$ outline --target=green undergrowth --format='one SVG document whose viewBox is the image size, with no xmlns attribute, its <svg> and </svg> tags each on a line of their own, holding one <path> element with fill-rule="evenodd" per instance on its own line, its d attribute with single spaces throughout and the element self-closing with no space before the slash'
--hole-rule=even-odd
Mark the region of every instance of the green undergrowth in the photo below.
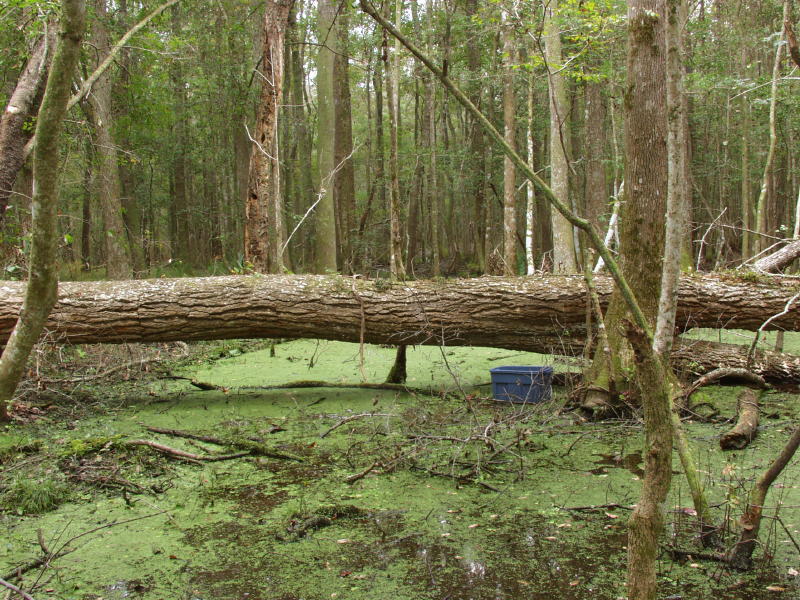
<svg viewBox="0 0 800 600">
<path fill-rule="evenodd" d="M 154 380 L 83 389 L 91 398 L 79 419 L 55 409 L 38 419 L 15 425 L 0 437 L 3 539 L 0 543 L 0 576 L 41 555 L 38 531 L 51 553 L 63 553 L 43 575 L 33 596 L 41 599 L 87 600 L 134 598 L 150 600 L 307 599 L 476 599 L 515 598 L 614 599 L 624 596 L 626 521 L 641 486 L 641 426 L 627 422 L 585 423 L 563 409 L 567 390 L 556 389 L 552 403 L 533 406 L 504 405 L 487 399 L 490 367 L 512 364 L 549 364 L 543 357 L 489 349 L 409 349 L 409 386 L 432 394 L 344 388 L 260 389 L 299 379 L 358 384 L 362 379 L 358 344 L 296 341 L 249 351 L 228 352 L 238 345 L 207 346 L 172 370 L 182 376 L 219 385 L 223 390 L 199 391 L 186 380 Z M 756 571 L 745 574 L 728 572 L 720 564 L 691 558 L 676 563 L 664 551 L 659 562 L 661 595 L 685 598 L 795 598 L 799 592 L 790 570 L 798 568 L 798 553 L 791 540 L 800 538 L 800 474 L 791 467 L 770 493 Z M 717 520 L 732 529 L 752 484 L 784 443 L 797 419 L 797 395 L 769 391 L 763 398 L 764 424 L 755 442 L 745 451 L 722 454 L 717 440 L 729 423 L 687 423 Z M 664 544 L 686 550 L 698 550 L 690 498 L 677 461 Z M 148 447 L 130 444 L 143 439 L 201 456 L 256 450 L 242 458 L 198 464 L 170 459 Z M 368 382 L 382 381 L 395 354 L 392 348 L 366 347 L 363 370 Z M 734 417 L 738 388 L 712 387 L 702 397 L 719 418 Z M 68 492 L 36 510 L 23 509 L 19 493 L 58 484 Z M 148 426 L 214 437 L 220 444 L 152 432 Z M 22 578 L 30 587 L 40 574 L 36 569 Z"/>
</svg>

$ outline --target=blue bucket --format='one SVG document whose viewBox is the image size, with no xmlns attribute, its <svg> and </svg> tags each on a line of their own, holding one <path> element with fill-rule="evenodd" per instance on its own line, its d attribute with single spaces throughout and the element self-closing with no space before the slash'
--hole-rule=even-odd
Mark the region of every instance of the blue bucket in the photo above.
<svg viewBox="0 0 800 600">
<path fill-rule="evenodd" d="M 518 403 L 540 403 L 551 399 L 552 390 L 551 383 L 553 372 L 552 367 L 520 366 L 502 366 L 490 370 L 492 385 L 492 396 L 499 401 Z"/>
</svg>

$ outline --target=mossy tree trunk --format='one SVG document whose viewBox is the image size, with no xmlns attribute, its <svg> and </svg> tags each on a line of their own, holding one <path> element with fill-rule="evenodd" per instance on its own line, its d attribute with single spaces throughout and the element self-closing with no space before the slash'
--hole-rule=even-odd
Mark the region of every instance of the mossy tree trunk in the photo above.
<svg viewBox="0 0 800 600">
<path fill-rule="evenodd" d="M 85 27 L 85 6 L 83 0 L 62 0 L 61 29 L 37 121 L 33 165 L 34 181 L 32 233 L 29 275 L 24 301 L 15 327 L 0 358 L 0 420 L 9 420 L 8 407 L 24 371 L 29 355 L 42 330 L 57 297 L 57 252 L 58 248 L 57 219 L 59 140 L 74 72 L 80 53 L 80 47 Z"/>
</svg>

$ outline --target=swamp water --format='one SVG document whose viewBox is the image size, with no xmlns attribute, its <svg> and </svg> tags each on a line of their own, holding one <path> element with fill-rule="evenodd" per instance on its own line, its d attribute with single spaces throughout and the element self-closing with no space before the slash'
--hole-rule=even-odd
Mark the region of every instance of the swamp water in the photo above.
<svg viewBox="0 0 800 600">
<path fill-rule="evenodd" d="M 488 402 L 488 369 L 503 364 L 548 364 L 544 357 L 493 349 L 408 349 L 409 388 L 436 391 L 435 396 L 382 390 L 335 388 L 254 389 L 299 380 L 362 382 L 358 345 L 332 342 L 294 341 L 247 353 L 225 344 L 214 362 L 181 366 L 180 375 L 225 388 L 202 392 L 185 381 L 159 381 L 93 389 L 83 397 L 98 402 L 74 419 L 56 409 L 29 423 L 13 425 L 0 438 L 4 510 L 1 514 L 0 576 L 42 555 L 37 533 L 51 553 L 70 549 L 46 570 L 32 569 L 22 577 L 27 589 L 38 580 L 35 599 L 104 600 L 127 598 L 175 600 L 294 599 L 613 599 L 624 596 L 626 520 L 639 491 L 641 428 L 629 423 L 582 423 L 568 413 L 558 414 L 566 393 L 557 389 L 552 403 L 531 407 Z M 800 569 L 800 558 L 791 538 L 800 539 L 800 472 L 791 465 L 768 496 L 768 515 L 780 517 L 764 522 L 756 568 L 750 574 L 731 573 L 717 563 L 689 559 L 679 564 L 663 553 L 659 562 L 661 598 L 799 598 L 800 588 L 791 575 Z M 748 450 L 723 454 L 717 444 L 726 424 L 688 425 L 718 519 L 738 518 L 751 483 L 778 452 L 796 421 L 798 396 L 771 391 L 763 396 L 762 430 Z M 690 497 L 676 460 L 665 544 L 695 551 Z M 258 440 L 260 455 L 198 464 L 169 460 L 145 447 L 130 447 L 126 442 L 145 439 L 194 454 L 231 453 L 246 440 Z M 8 501 L 13 490 L 24 490 L 27 481 L 40 490 L 53 485 L 52 510 L 27 515 Z M 392 348 L 366 347 L 363 374 L 367 381 L 383 381 L 395 354 Z M 705 398 L 726 416 L 734 416 L 737 387 L 704 390 Z M 147 426 L 200 433 L 230 441 L 230 447 L 148 431 Z"/>
</svg>

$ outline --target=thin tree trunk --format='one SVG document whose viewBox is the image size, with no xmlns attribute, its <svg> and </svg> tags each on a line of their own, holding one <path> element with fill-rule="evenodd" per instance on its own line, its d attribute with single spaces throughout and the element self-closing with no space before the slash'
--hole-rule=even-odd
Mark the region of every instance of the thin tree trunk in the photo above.
<svg viewBox="0 0 800 600">
<path fill-rule="evenodd" d="M 558 11 L 557 0 L 551 0 L 545 9 L 544 37 L 550 102 L 550 145 L 551 187 L 554 193 L 565 206 L 570 206 L 569 193 L 569 167 L 568 146 L 570 138 L 568 107 L 565 78 L 563 72 L 561 40 L 559 29 L 555 21 Z M 553 273 L 576 273 L 577 269 L 572 225 L 559 213 L 553 211 L 551 219 L 553 238 Z"/>
<path fill-rule="evenodd" d="M 26 133 L 25 124 L 33 116 L 47 76 L 47 54 L 52 51 L 51 45 L 56 41 L 52 31 L 52 25 L 48 25 L 48 34 L 40 37 L 34 46 L 30 56 L 11 96 L 3 114 L 0 118 L 0 226 L 3 222 L 15 179 L 25 160 L 25 146 L 30 136 Z"/>
<path fill-rule="evenodd" d="M 503 10 L 502 36 L 504 64 L 503 69 L 503 109 L 504 139 L 511 149 L 516 149 L 516 97 L 514 87 L 514 70 L 516 51 L 514 40 L 513 29 L 510 23 L 508 14 Z M 517 238 L 516 213 L 516 170 L 510 157 L 504 156 L 503 195 L 503 252 L 504 274 L 510 276 L 516 274 L 517 270 L 516 260 Z"/>
<path fill-rule="evenodd" d="M 173 191 L 170 210 L 171 222 L 171 258 L 188 263 L 190 256 L 188 248 L 190 231 L 187 188 L 187 158 L 188 146 L 187 123 L 187 95 L 184 75 L 181 60 L 174 60 L 170 69 L 170 77 L 173 89 L 175 108 L 175 122 L 174 126 L 175 140 L 175 146 L 173 150 L 172 169 Z M 182 25 L 181 7 L 177 5 L 172 8 L 172 32 L 177 36 L 181 35 Z"/>
<path fill-rule="evenodd" d="M 388 54 L 386 72 L 386 88 L 390 120 L 390 155 L 389 160 L 390 182 L 389 188 L 390 194 L 389 208 L 390 226 L 390 271 L 393 277 L 403 280 L 406 275 L 402 253 L 401 206 L 399 179 L 399 151 L 398 144 L 400 112 L 399 107 L 399 42 L 395 41 L 391 50 Z M 401 4 L 402 0 L 395 0 L 395 26 L 400 27 Z"/>
<path fill-rule="evenodd" d="M 781 70 L 781 61 L 784 47 L 784 43 L 779 43 L 775 52 L 772 77 L 770 100 L 769 125 L 769 146 L 758 199 L 755 210 L 755 229 L 759 235 L 755 244 L 757 251 L 762 252 L 768 245 L 767 238 L 763 236 L 767 235 L 767 206 L 772 179 L 777 141 L 776 109 L 777 105 L 777 91 Z M 788 18 L 789 10 L 789 0 L 784 0 L 783 13 L 785 22 Z"/>
<path fill-rule="evenodd" d="M 33 213 L 30 268 L 25 297 L 16 325 L 0 356 L 0 420 L 9 420 L 8 408 L 24 371 L 29 356 L 57 299 L 58 278 L 57 253 L 58 248 L 57 217 L 59 139 L 75 67 L 78 61 L 85 24 L 85 6 L 83 0 L 62 0 L 61 29 L 36 125 L 37 143 L 35 147 L 33 163 L 34 177 Z"/>
<path fill-rule="evenodd" d="M 589 81 L 585 85 L 586 156 L 585 181 L 585 217 L 598 228 L 600 227 L 600 216 L 607 212 L 607 195 L 604 161 L 604 142 L 606 133 L 603 126 L 605 114 L 601 83 Z"/>
<path fill-rule="evenodd" d="M 353 241 L 355 237 L 355 180 L 354 163 L 352 159 L 353 143 L 350 84 L 349 79 L 349 23 L 347 5 L 343 3 L 336 19 L 335 32 L 336 39 L 334 67 L 335 143 L 335 164 L 338 170 L 335 179 L 334 194 L 338 219 L 340 223 L 339 241 L 342 271 L 352 273 L 354 269 Z"/>
<path fill-rule="evenodd" d="M 426 109 L 426 129 L 428 133 L 429 163 L 427 176 L 427 198 L 430 211 L 431 244 L 432 256 L 432 275 L 437 278 L 441 273 L 440 234 L 439 220 L 440 208 L 437 172 L 436 100 L 434 84 L 432 74 L 425 72 Z M 428 0 L 426 6 L 428 35 L 427 42 L 428 52 L 433 53 L 433 15 L 434 5 L 433 0 Z"/>
<path fill-rule="evenodd" d="M 526 230 L 525 237 L 526 271 L 527 275 L 533 275 L 536 270 L 534 248 L 535 248 L 534 235 L 536 204 L 535 188 L 532 181 L 526 181 Z M 527 96 L 527 132 L 526 137 L 528 164 L 531 170 L 535 172 L 535 157 L 534 146 L 535 142 L 534 95 L 534 87 L 535 77 L 533 71 L 528 75 Z"/>
<path fill-rule="evenodd" d="M 96 154 L 98 162 L 95 174 L 95 188 L 103 222 L 103 237 L 105 241 L 107 276 L 111 279 L 130 279 L 133 274 L 133 263 L 130 245 L 123 218 L 122 192 L 117 147 L 112 131 L 114 119 L 112 108 L 112 82 L 110 74 L 107 70 L 97 80 L 88 101 L 95 137 Z M 111 47 L 107 26 L 104 21 L 107 17 L 106 0 L 98 0 L 96 4 L 97 17 L 93 26 L 93 44 L 105 54 Z"/>
<path fill-rule="evenodd" d="M 337 255 L 336 222 L 334 193 L 335 179 L 335 137 L 334 72 L 335 54 L 330 45 L 335 45 L 337 34 L 334 27 L 337 3 L 333 0 L 321 0 L 318 4 L 318 38 L 322 44 L 319 49 L 317 62 L 318 122 L 318 164 L 320 187 L 315 222 L 315 271 L 321 273 L 337 271 Z"/>
</svg>

